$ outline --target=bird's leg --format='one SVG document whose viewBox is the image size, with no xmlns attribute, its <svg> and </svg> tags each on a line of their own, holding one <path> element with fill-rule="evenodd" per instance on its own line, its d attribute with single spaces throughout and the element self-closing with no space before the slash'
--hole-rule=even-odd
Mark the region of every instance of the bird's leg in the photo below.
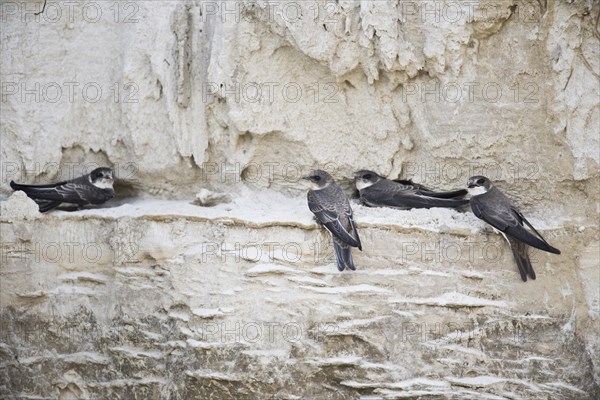
<svg viewBox="0 0 600 400">
<path fill-rule="evenodd" d="M 480 229 L 480 233 L 486 236 L 486 240 L 488 239 L 490 234 L 494 233 L 494 231 L 490 229 L 491 228 L 487 225 Z M 493 229 L 495 230 L 496 229 L 492 227 L 492 229 Z"/>
</svg>

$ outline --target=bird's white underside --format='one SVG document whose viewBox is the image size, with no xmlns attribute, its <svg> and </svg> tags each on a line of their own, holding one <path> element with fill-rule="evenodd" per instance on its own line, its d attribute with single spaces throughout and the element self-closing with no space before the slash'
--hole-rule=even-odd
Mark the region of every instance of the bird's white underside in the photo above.
<svg viewBox="0 0 600 400">
<path fill-rule="evenodd" d="M 359 180 L 356 181 L 356 186 L 359 191 L 369 187 L 373 185 L 374 184 L 373 182 L 365 181 L 359 179 Z"/>
<path fill-rule="evenodd" d="M 92 182 L 92 186 L 93 185 L 98 188 L 103 189 L 113 189 L 113 181 L 108 179 L 103 179 L 100 179 L 95 182 Z"/>
<path fill-rule="evenodd" d="M 330 183 L 326 183 L 325 185 L 321 186 L 318 185 L 320 184 L 311 181 L 310 183 L 311 187 L 311 190 L 315 191 L 324 189 L 329 186 Z"/>
<path fill-rule="evenodd" d="M 485 187 L 481 186 L 476 186 L 478 187 L 468 188 L 467 189 L 468 193 L 472 196 L 476 196 L 484 194 L 488 191 L 487 190 Z"/>
</svg>

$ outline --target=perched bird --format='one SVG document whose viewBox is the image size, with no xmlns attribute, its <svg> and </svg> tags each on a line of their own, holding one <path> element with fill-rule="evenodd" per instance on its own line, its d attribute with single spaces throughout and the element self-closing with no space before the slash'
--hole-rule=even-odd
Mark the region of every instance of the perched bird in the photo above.
<svg viewBox="0 0 600 400">
<path fill-rule="evenodd" d="M 361 243 L 353 218 L 352 210 L 347 196 L 342 190 L 334 181 L 330 174 L 321 170 L 314 170 L 307 176 L 302 178 L 312 183 L 312 189 L 308 191 L 307 197 L 309 209 L 313 212 L 318 223 L 323 226 L 330 232 L 336 257 L 337 265 L 338 270 L 342 271 L 346 268 L 355 270 L 354 264 L 351 252 L 351 247 L 357 247 L 362 251 Z"/>
<path fill-rule="evenodd" d="M 23 191 L 38 204 L 40 212 L 46 212 L 57 207 L 63 203 L 73 204 L 80 206 L 91 204 L 95 205 L 103 203 L 114 197 L 113 182 L 114 184 L 113 171 L 109 168 L 97 168 L 90 173 L 74 179 L 67 181 L 45 185 L 28 185 L 18 184 L 13 181 L 10 182 L 11 189 Z"/>
<path fill-rule="evenodd" d="M 536 276 L 531 264 L 528 253 L 528 245 L 541 250 L 555 254 L 561 254 L 560 250 L 548 244 L 542 236 L 527 220 L 523 215 L 500 190 L 493 186 L 490 180 L 483 176 L 475 176 L 468 179 L 468 191 L 471 196 L 470 203 L 473 213 L 479 218 L 485 221 L 502 234 L 509 244 L 517 263 L 522 280 L 527 282 L 527 276 L 536 280 Z M 524 223 L 532 230 L 534 234 L 525 228 Z"/>
<path fill-rule="evenodd" d="M 374 172 L 365 170 L 355 172 L 353 177 L 357 188 L 360 194 L 360 199 L 363 204 L 374 207 L 390 207 L 402 209 L 442 207 L 458 207 L 462 205 L 468 204 L 469 201 L 461 198 L 467 194 L 465 189 L 447 192 L 435 192 L 421 185 L 415 184 L 408 180 L 401 180 L 395 181 L 386 179 Z"/>
</svg>

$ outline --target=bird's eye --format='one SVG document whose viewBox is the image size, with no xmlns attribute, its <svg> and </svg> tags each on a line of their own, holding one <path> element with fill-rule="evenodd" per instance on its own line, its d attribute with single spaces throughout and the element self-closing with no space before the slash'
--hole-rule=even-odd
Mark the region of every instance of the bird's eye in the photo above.
<svg viewBox="0 0 600 400">
<path fill-rule="evenodd" d="M 319 181 L 321 180 L 321 177 L 317 175 L 313 176 L 313 179 L 318 182 Z"/>
<path fill-rule="evenodd" d="M 483 185 L 485 181 L 483 180 L 485 179 L 478 179 L 476 183 L 479 185 Z"/>
<path fill-rule="evenodd" d="M 372 175 L 370 174 L 365 174 L 363 177 L 366 179 L 371 179 L 372 177 Z"/>
</svg>

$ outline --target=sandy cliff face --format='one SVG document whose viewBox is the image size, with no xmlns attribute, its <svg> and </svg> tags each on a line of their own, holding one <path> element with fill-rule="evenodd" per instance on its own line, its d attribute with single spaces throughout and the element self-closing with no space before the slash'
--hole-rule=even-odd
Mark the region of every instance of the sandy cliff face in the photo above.
<svg viewBox="0 0 600 400">
<path fill-rule="evenodd" d="M 599 161 L 599 3 L 591 1 L 502 1 L 491 2 L 413 1 L 242 1 L 235 3 L 189 1 L 48 3 L 43 15 L 33 15 L 42 2 L 3 3 L 1 39 L 2 107 L 1 123 L 2 193 L 9 196 L 9 180 L 46 182 L 83 173 L 99 164 L 115 168 L 122 198 L 105 210 L 37 215 L 28 202 L 17 196 L 2 204 L 2 356 L 3 394 L 103 398 L 108 394 L 156 398 L 226 397 L 331 398 L 361 395 L 378 397 L 471 396 L 593 398 L 599 391 L 598 195 Z M 326 168 L 349 189 L 348 174 L 363 167 L 442 188 L 462 187 L 470 175 L 486 174 L 508 193 L 564 253 L 560 256 L 536 253 L 538 281 L 523 284 L 501 239 L 478 232 L 484 226 L 471 215 L 450 211 L 402 212 L 355 207 L 366 251 L 355 255 L 359 270 L 354 274 L 337 274 L 326 239 L 309 217 L 299 177 L 315 165 Z M 234 201 L 208 209 L 188 204 L 201 188 L 230 194 Z"/>
</svg>

